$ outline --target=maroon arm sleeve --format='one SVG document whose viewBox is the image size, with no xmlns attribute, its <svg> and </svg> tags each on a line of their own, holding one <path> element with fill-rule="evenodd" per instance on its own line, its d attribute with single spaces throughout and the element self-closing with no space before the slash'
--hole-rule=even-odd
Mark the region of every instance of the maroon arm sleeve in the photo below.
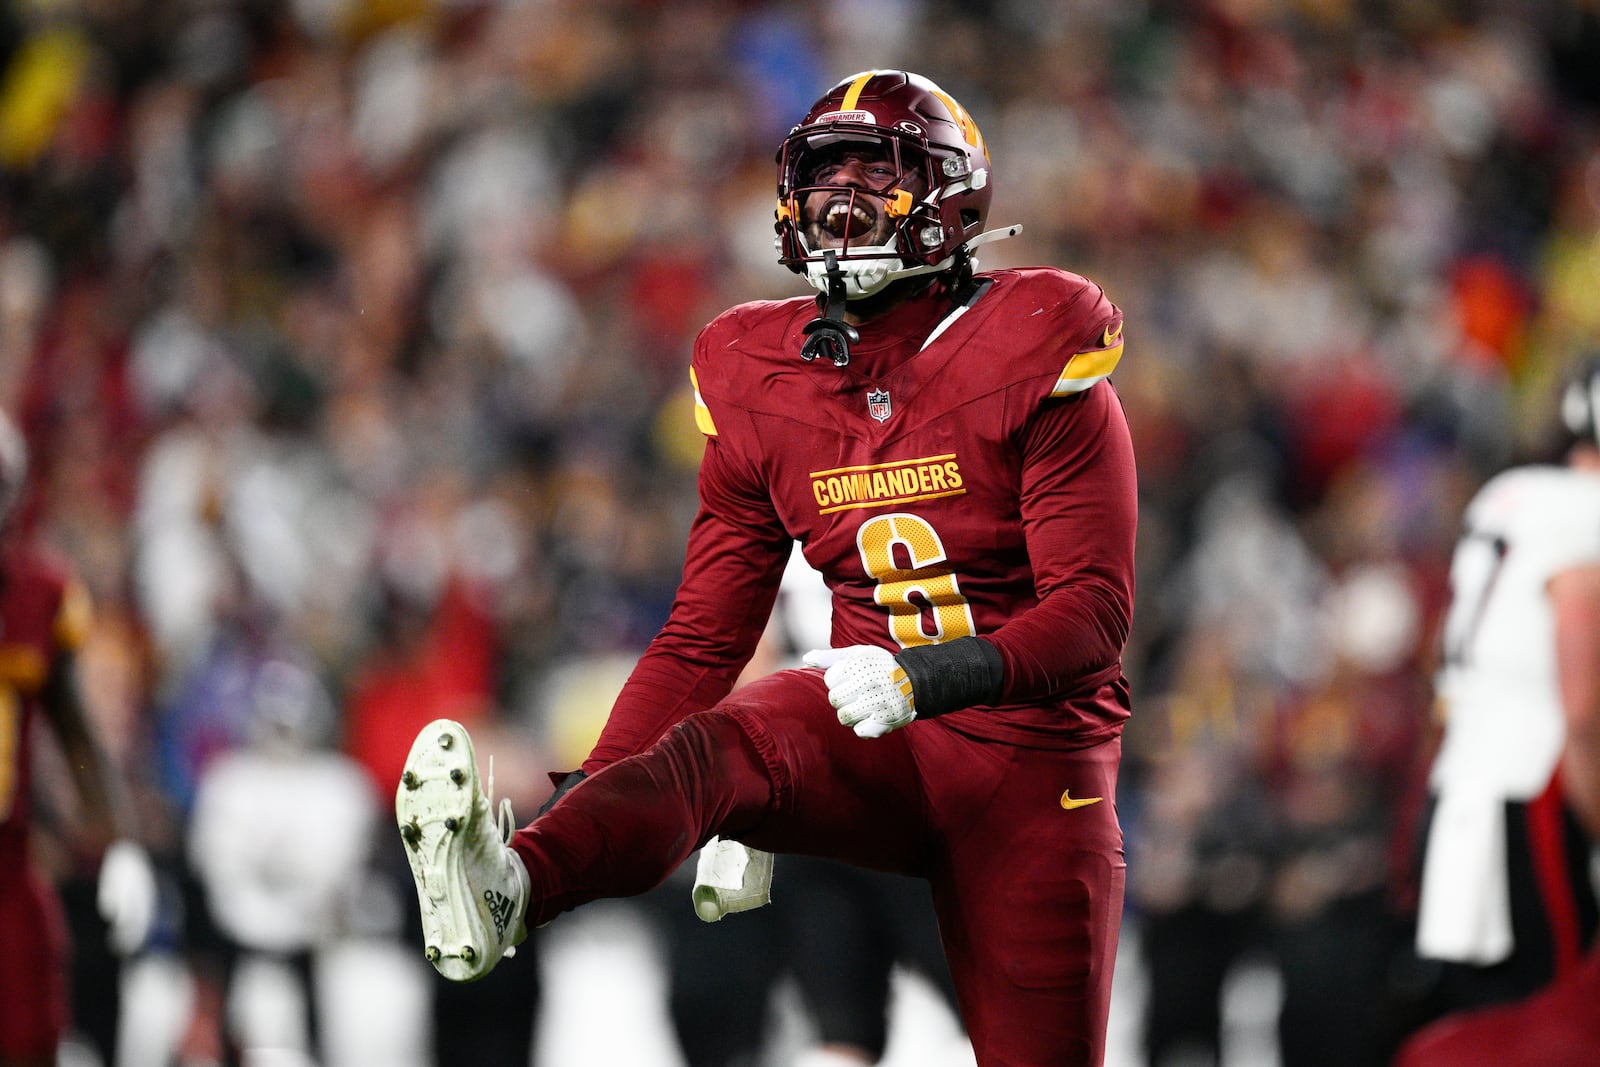
<svg viewBox="0 0 1600 1067">
<path fill-rule="evenodd" d="M 1000 702 L 1016 703 L 1093 688 L 1115 676 L 1130 631 L 1134 590 L 1134 545 L 1137 516 L 1136 474 L 1131 438 L 1119 400 L 1108 382 L 1101 382 L 1074 398 L 1044 403 L 1022 431 L 1022 517 L 1039 602 L 984 637 L 1000 651 L 1006 669 Z"/>
<path fill-rule="evenodd" d="M 709 437 L 699 475 L 700 509 L 689 534 L 684 573 L 667 622 L 640 658 L 618 698 L 596 744 L 582 768 L 587 774 L 648 747 L 686 716 L 709 707 L 728 694 L 754 650 L 768 620 L 792 545 L 756 475 L 742 466 L 715 437 Z"/>
</svg>

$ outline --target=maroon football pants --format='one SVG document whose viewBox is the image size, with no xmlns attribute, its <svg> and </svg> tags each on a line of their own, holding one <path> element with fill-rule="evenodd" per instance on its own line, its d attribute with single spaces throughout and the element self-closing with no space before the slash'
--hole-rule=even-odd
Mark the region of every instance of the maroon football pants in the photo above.
<svg viewBox="0 0 1600 1067">
<path fill-rule="evenodd" d="M 811 854 L 929 879 L 963 1019 L 981 1067 L 1074 1067 L 1101 1063 L 1124 886 L 1122 842 L 1114 801 L 1120 741 L 1073 751 L 1028 748 L 968 737 L 936 721 L 920 722 L 876 740 L 861 740 L 837 722 L 819 671 L 785 671 L 747 685 L 715 708 L 687 718 L 651 749 L 597 772 L 512 840 L 532 879 L 530 927 L 593 899 L 638 894 L 658 884 L 714 833 L 769 851 Z M 775 892 L 782 893 L 782 860 L 776 866 Z"/>
<path fill-rule="evenodd" d="M 12 859 L 8 854 L 9 866 L 0 876 L 0 988 L 0 1061 L 54 1063 L 68 1021 L 69 934 L 58 896 L 24 857 Z"/>
</svg>

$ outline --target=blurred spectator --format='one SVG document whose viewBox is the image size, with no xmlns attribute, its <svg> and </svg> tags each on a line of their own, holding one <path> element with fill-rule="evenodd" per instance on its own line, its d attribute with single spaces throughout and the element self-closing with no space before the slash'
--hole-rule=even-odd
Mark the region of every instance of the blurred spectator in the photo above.
<svg viewBox="0 0 1600 1067">
<path fill-rule="evenodd" d="M 212 758 L 201 772 L 187 835 L 188 855 L 200 892 L 192 901 L 190 955 L 202 981 L 216 983 L 201 998 L 218 1011 L 218 1018 L 199 1020 L 220 1030 L 204 1042 L 222 1049 L 225 1064 L 241 1063 L 241 1049 L 253 1047 L 300 1048 L 321 1061 L 316 954 L 350 932 L 350 913 L 364 904 L 353 896 L 372 847 L 378 803 L 365 776 L 353 762 L 329 749 L 334 709 L 320 682 L 306 669 L 280 660 L 261 665 L 238 696 L 248 703 L 247 745 Z M 288 1033 L 248 1035 L 246 1009 L 229 998 L 243 970 L 263 962 L 287 969 L 295 979 L 302 1002 L 304 1025 Z"/>
<path fill-rule="evenodd" d="M 1422 626 L 1429 578 L 1412 564 L 1402 462 L 1374 469 L 1365 463 L 1350 465 L 1326 496 L 1312 524 L 1314 540 L 1328 530 L 1338 530 L 1337 542 L 1316 546 L 1331 570 L 1316 606 L 1315 672 L 1282 695 L 1260 753 L 1259 777 L 1272 821 L 1273 870 L 1268 905 L 1270 943 L 1284 983 L 1278 1029 L 1284 1066 L 1388 1064 L 1409 1006 L 1397 978 L 1407 958 L 1408 906 L 1401 877 L 1422 776 L 1420 753 L 1427 737 L 1429 691 L 1419 678 L 1429 636 Z M 1358 1003 L 1338 1003 L 1337 990 L 1368 990 Z"/>
</svg>

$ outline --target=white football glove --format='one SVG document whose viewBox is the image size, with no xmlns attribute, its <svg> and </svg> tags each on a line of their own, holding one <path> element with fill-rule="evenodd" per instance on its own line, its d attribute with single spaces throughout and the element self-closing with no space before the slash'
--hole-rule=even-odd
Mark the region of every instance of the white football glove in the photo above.
<svg viewBox="0 0 1600 1067">
<path fill-rule="evenodd" d="M 830 704 L 837 709 L 839 722 L 863 738 L 877 738 L 906 725 L 916 718 L 911 683 L 891 652 L 878 646 L 855 645 L 844 648 L 813 650 L 803 656 L 804 665 L 825 669 L 824 679 L 828 687 Z"/>
<path fill-rule="evenodd" d="M 144 848 L 131 840 L 119 839 L 109 844 L 102 857 L 97 884 L 97 904 L 100 914 L 108 925 L 108 944 L 119 955 L 129 955 L 141 948 L 148 937 L 155 918 L 158 894 L 154 869 Z"/>
</svg>

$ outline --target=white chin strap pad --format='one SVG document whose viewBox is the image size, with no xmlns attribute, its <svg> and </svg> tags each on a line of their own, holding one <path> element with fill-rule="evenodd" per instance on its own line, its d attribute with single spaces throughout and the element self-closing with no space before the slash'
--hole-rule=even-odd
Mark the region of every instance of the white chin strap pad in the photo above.
<svg viewBox="0 0 1600 1067">
<path fill-rule="evenodd" d="M 943 271 L 949 268 L 955 257 L 951 256 L 935 264 L 907 267 L 890 246 L 872 246 L 853 250 L 851 254 L 882 253 L 882 257 L 842 259 L 838 263 L 846 281 L 846 300 L 859 299 L 873 295 L 895 280 Z M 1015 236 L 1023 230 L 1019 223 L 981 233 L 967 242 L 965 246 L 969 254 L 982 244 Z M 812 286 L 825 295 L 829 289 L 825 263 L 819 259 L 808 259 L 805 265 L 805 276 Z"/>
<path fill-rule="evenodd" d="M 894 255 L 893 249 L 886 247 L 875 247 L 855 250 L 859 252 L 883 252 L 882 257 L 843 260 L 838 263 L 845 280 L 847 300 L 870 296 L 883 288 L 893 279 L 903 275 L 905 268 L 902 260 Z M 818 260 L 807 260 L 805 267 L 806 280 L 821 293 L 828 293 L 828 280 L 825 262 Z"/>
</svg>

